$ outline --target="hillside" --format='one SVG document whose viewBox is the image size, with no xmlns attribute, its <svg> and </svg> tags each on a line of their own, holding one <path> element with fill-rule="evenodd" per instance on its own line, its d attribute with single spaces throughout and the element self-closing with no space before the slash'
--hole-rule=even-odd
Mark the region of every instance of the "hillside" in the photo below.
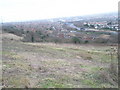
<svg viewBox="0 0 120 90">
<path fill-rule="evenodd" d="M 34 43 L 28 42 L 22 42 L 22 37 L 14 35 L 14 34 L 7 33 L 3 33 L 2 36 L 3 36 L 2 41 L 3 46 L 2 47 L 3 49 L 1 53 L 2 55 L 2 60 L 3 74 L 2 81 L 3 87 L 8 88 L 25 88 L 56 88 L 106 88 L 117 88 L 117 82 L 118 84 L 117 75 L 118 71 L 117 70 L 117 46 L 109 46 L 102 44 L 63 44 L 65 43 L 58 44 L 50 42 L 39 43 L 35 42 Z"/>
</svg>

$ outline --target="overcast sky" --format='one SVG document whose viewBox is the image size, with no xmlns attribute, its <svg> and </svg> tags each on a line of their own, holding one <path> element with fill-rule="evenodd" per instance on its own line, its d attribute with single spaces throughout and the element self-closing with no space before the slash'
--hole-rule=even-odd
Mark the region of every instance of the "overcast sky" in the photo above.
<svg viewBox="0 0 120 90">
<path fill-rule="evenodd" d="M 117 12 L 118 8 L 118 1 L 120 0 L 0 0 L 0 15 L 3 20 L 3 22 L 21 21 L 30 20 L 42 19 L 51 18 L 60 17 L 73 16 L 77 16 L 93 14 L 103 13 L 112 12 Z"/>
</svg>

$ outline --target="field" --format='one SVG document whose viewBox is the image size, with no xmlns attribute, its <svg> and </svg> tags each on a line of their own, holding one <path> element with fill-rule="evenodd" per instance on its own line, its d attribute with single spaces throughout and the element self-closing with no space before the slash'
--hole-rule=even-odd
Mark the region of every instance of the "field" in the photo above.
<svg viewBox="0 0 120 90">
<path fill-rule="evenodd" d="M 118 84 L 117 77 L 117 46 L 110 46 L 99 44 L 101 45 L 81 44 L 65 44 L 45 43 L 36 43 L 22 42 L 21 40 L 22 38 L 12 34 L 7 33 L 3 33 L 2 36 L 3 36 L 2 41 L 2 49 L 3 49 L 1 53 L 2 55 L 2 63 L 3 75 L 1 80 L 2 80 L 3 87 L 7 88 L 7 87 L 11 88 L 15 87 L 20 88 L 24 87 L 27 88 L 116 88 L 118 87 L 117 82 Z"/>
</svg>

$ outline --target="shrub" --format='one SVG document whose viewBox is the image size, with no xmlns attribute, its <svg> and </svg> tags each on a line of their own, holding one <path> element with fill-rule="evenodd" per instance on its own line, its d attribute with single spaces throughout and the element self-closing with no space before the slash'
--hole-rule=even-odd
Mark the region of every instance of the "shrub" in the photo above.
<svg viewBox="0 0 120 90">
<path fill-rule="evenodd" d="M 86 44 L 89 43 L 88 39 L 87 41 L 86 39 L 84 43 Z"/>
<path fill-rule="evenodd" d="M 72 42 L 76 44 L 79 43 L 80 43 L 80 41 L 78 37 L 73 37 L 72 40 Z"/>
</svg>

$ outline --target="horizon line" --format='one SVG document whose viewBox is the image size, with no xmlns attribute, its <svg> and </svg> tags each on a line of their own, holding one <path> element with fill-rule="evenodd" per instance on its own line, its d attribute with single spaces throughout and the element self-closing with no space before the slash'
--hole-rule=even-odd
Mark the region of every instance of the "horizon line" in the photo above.
<svg viewBox="0 0 120 90">
<path fill-rule="evenodd" d="M 117 13 L 118 16 L 118 12 L 117 11 L 113 11 L 113 12 L 100 13 L 90 14 L 82 15 L 70 16 L 66 16 L 62 17 L 61 15 L 61 17 L 57 17 L 45 18 L 41 19 L 43 18 L 39 19 L 35 19 L 25 20 L 21 20 L 11 21 L 7 21 L 3 22 L 5 21 L 3 19 L 1 15 L 1 23 L 17 23 L 24 22 L 28 22 L 39 21 L 44 20 L 55 19 L 66 18 L 79 17 L 86 17 L 93 16 L 106 14 Z"/>
</svg>

